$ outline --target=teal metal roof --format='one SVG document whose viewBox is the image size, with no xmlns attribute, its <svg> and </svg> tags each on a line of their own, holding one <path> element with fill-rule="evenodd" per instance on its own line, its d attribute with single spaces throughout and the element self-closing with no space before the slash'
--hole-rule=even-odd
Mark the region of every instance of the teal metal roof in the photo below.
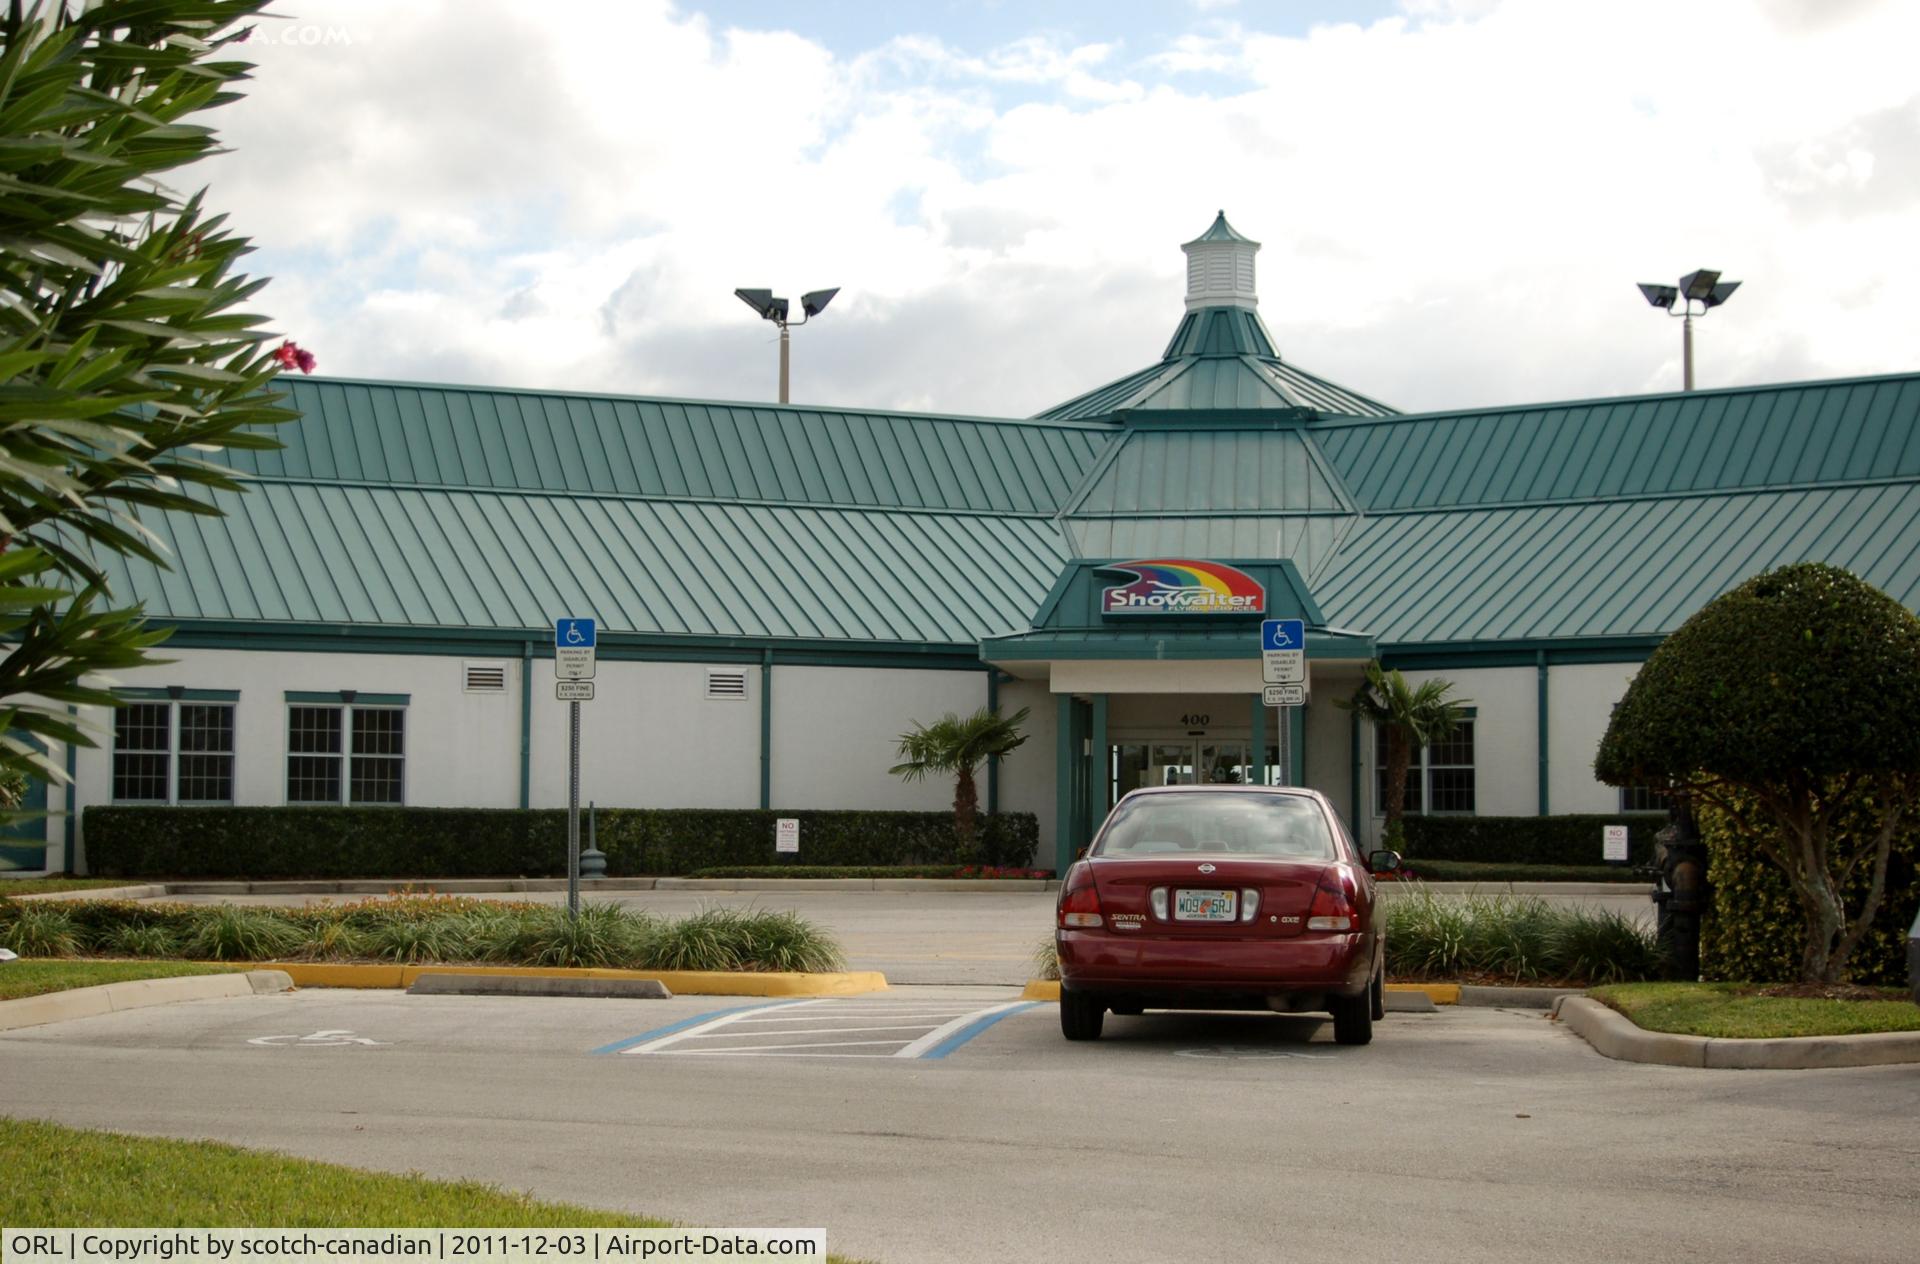
<svg viewBox="0 0 1920 1264">
<path fill-rule="evenodd" d="M 148 519 L 178 560 L 171 572 L 113 556 L 106 562 L 115 595 L 146 602 L 149 614 L 167 620 L 531 631 L 539 635 L 559 613 L 597 617 L 605 633 L 966 644 L 988 631 L 1022 627 L 1066 556 L 1058 533 L 1045 518 L 761 506 L 453 490 L 265 482 L 245 494 L 211 493 L 225 517 L 169 515 Z"/>
<path fill-rule="evenodd" d="M 876 412 L 342 380 L 281 378 L 303 420 L 280 430 L 284 451 L 228 453 L 230 465 L 263 476 L 337 482 L 1005 513 L 1053 513 L 1111 437 L 1107 428 Z"/>
<path fill-rule="evenodd" d="M 1336 622 L 1369 630 L 1385 642 L 1406 643 L 1652 635 L 1667 634 L 1708 601 L 1762 570 L 1804 560 L 1822 560 L 1850 569 L 1912 609 L 1920 608 L 1920 482 L 1857 487 L 1675 497 L 1580 504 L 1394 514 L 1363 518 L 1348 537 L 1335 564 L 1316 585 L 1316 594 Z"/>
<path fill-rule="evenodd" d="M 1256 312 L 1220 305 L 1187 312 L 1168 345 L 1161 362 L 1039 413 L 1038 421 L 1078 421 L 1166 415 L 1204 422 L 1216 414 L 1326 414 L 1366 417 L 1394 416 L 1396 410 L 1282 361 Z"/>
<path fill-rule="evenodd" d="M 1741 388 L 1405 417 L 1379 422 L 1328 424 L 1314 428 L 1318 444 L 1355 499 L 1368 510 L 1437 506 L 1504 504 L 1797 486 L 1844 481 L 1920 477 L 1920 376 L 1903 376 Z"/>
<path fill-rule="evenodd" d="M 1353 506 L 1308 438 L 1296 429 L 1131 429 L 1108 453 L 1087 484 L 1064 509 L 1070 515 L 1184 512 L 1227 514 L 1252 511 L 1351 512 Z"/>
<path fill-rule="evenodd" d="M 1229 224 L 1224 214 L 1224 210 L 1220 210 L 1207 231 L 1193 241 L 1185 244 L 1189 245 L 1207 242 L 1229 241 L 1255 245 L 1259 244 L 1241 234 Z"/>
</svg>

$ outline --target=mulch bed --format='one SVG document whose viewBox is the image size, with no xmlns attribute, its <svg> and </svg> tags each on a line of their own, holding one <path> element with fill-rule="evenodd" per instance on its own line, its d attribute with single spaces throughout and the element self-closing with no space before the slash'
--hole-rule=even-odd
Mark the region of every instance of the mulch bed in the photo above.
<svg viewBox="0 0 1920 1264">
<path fill-rule="evenodd" d="M 1906 994 L 1895 990 L 1847 984 L 1819 984 L 1795 983 L 1791 984 L 1773 984 L 1742 991 L 1746 995 L 1844 1001 L 1900 1001 L 1910 999 Z"/>
</svg>

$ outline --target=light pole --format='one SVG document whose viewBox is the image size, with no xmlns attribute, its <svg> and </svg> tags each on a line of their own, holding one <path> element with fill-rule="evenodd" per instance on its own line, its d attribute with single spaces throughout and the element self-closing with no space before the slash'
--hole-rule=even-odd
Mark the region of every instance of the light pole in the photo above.
<svg viewBox="0 0 1920 1264">
<path fill-rule="evenodd" d="M 1640 283 L 1638 289 L 1651 305 L 1683 319 L 1683 390 L 1694 390 L 1692 320 L 1694 316 L 1693 304 L 1700 304 L 1700 317 L 1725 302 L 1740 285 L 1739 281 L 1721 282 L 1719 271 L 1700 269 L 1680 278 L 1677 286 Z M 1673 311 L 1676 302 L 1681 304 L 1681 312 Z"/>
<path fill-rule="evenodd" d="M 768 320 L 776 324 L 780 329 L 779 388 L 779 403 L 789 403 L 789 299 L 774 296 L 768 289 L 736 289 L 734 294 Z M 838 292 L 838 287 L 806 293 L 802 296 L 803 320 L 791 323 L 794 328 L 803 324 L 821 312 Z"/>
</svg>

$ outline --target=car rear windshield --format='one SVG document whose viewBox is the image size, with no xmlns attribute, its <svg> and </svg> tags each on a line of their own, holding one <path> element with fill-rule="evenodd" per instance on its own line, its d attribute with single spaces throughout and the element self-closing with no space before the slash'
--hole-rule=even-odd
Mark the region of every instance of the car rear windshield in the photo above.
<svg viewBox="0 0 1920 1264">
<path fill-rule="evenodd" d="M 1339 855 L 1320 805 L 1305 797 L 1277 794 L 1195 792 L 1139 795 L 1121 803 L 1093 851 L 1097 855 L 1129 858 L 1176 854 L 1242 855 L 1254 857 L 1333 860 Z"/>
</svg>

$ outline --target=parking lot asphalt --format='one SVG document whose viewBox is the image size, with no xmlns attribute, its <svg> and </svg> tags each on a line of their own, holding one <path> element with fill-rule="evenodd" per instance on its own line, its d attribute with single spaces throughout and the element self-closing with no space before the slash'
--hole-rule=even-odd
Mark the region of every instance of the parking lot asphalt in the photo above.
<svg viewBox="0 0 1920 1264">
<path fill-rule="evenodd" d="M 1033 953 L 1051 934 L 1056 893 L 1037 891 L 775 891 L 723 892 L 660 890 L 587 894 L 585 898 L 677 917 L 710 906 L 793 911 L 813 920 L 837 936 L 845 948 L 851 969 L 882 971 L 892 983 L 1018 985 L 1033 975 Z M 1642 890 L 1624 895 L 1547 896 L 1553 902 L 1609 909 L 1651 924 L 1653 907 Z M 363 899 L 359 896 L 261 896 L 234 897 L 234 902 L 281 906 Z M 564 904 L 564 892 L 539 892 L 479 897 Z M 224 903 L 229 897 L 205 895 L 169 897 L 187 903 Z M 1388 898 L 1403 898 L 1397 890 L 1383 886 Z"/>
<path fill-rule="evenodd" d="M 1388 1018 L 1368 1048 L 1337 1047 L 1319 1019 L 1252 1014 L 1112 1016 L 1098 1044 L 1064 1043 L 1052 1005 L 1018 1006 L 1013 989 L 900 987 L 855 1010 L 689 997 L 663 1001 L 419 996 L 315 990 L 130 1012 L 0 1035 L 0 1111 L 88 1126 L 231 1141 L 370 1168 L 482 1179 L 549 1197 L 715 1225 L 826 1225 L 833 1249 L 891 1264 L 1079 1258 L 1146 1262 L 1218 1257 L 1255 1260 L 1616 1261 L 1655 1257 L 1752 1261 L 1911 1260 L 1920 1210 L 1920 1066 L 1817 1072 L 1706 1072 L 1607 1061 L 1540 1013 L 1466 1008 Z M 954 1021 L 971 1030 L 944 1058 L 895 1055 Z M 796 1057 L 791 1045 L 868 1039 L 895 1042 Z M 734 1011 L 792 1023 L 714 1023 Z M 692 1034 L 661 1047 L 663 1028 Z"/>
</svg>

